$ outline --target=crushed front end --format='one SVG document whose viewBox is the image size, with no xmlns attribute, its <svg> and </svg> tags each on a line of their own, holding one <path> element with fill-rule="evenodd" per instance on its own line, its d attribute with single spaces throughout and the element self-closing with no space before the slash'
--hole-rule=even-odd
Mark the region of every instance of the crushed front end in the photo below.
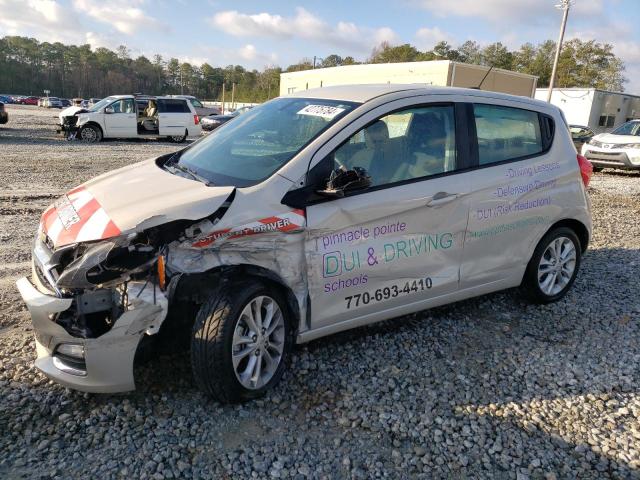
<svg viewBox="0 0 640 480">
<path fill-rule="evenodd" d="M 133 364 L 138 345 L 143 336 L 157 333 L 166 316 L 168 305 L 157 271 L 158 251 L 144 234 L 121 235 L 108 239 L 55 247 L 41 225 L 34 243 L 31 279 L 23 278 L 16 283 L 32 317 L 37 350 L 36 367 L 54 381 L 78 390 L 103 393 L 134 390 Z"/>
</svg>

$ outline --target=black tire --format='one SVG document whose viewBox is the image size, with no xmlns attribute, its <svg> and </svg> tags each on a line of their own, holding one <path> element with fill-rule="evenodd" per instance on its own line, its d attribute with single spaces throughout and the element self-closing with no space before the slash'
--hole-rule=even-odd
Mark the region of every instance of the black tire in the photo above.
<svg viewBox="0 0 640 480">
<path fill-rule="evenodd" d="M 191 347 L 191 364 L 194 377 L 200 389 L 223 403 L 237 403 L 261 397 L 279 382 L 289 361 L 293 343 L 293 329 L 286 303 L 279 292 L 258 281 L 252 281 L 234 285 L 230 283 L 222 286 L 203 304 L 198 313 L 192 330 Z M 234 332 L 243 309 L 254 299 L 265 294 L 276 301 L 283 315 L 285 331 L 283 352 L 278 366 L 272 377 L 261 389 L 246 389 L 237 378 L 232 361 L 232 344 Z"/>
<path fill-rule="evenodd" d="M 593 172 L 600 172 L 602 171 L 604 167 L 599 167 L 593 166 Z"/>
<path fill-rule="evenodd" d="M 98 143 L 102 140 L 103 136 L 102 131 L 99 126 L 94 125 L 90 124 L 82 127 L 78 133 L 79 138 L 83 141 L 90 143 Z"/>
<path fill-rule="evenodd" d="M 565 227 L 557 227 L 547 233 L 540 241 L 536 247 L 527 267 L 521 286 L 522 293 L 533 303 L 540 304 L 546 304 L 558 301 L 565 296 L 573 284 L 580 268 L 582 248 L 580 241 L 576 234 L 572 229 Z M 554 294 L 548 294 L 543 291 L 538 280 L 538 271 L 543 255 L 552 242 L 561 237 L 566 238 L 572 242 L 575 250 L 575 267 L 568 283 L 558 292 Z"/>
<path fill-rule="evenodd" d="M 168 140 L 173 143 L 182 143 L 186 140 L 188 133 L 186 129 L 185 132 L 183 136 L 171 136 L 167 137 Z"/>
</svg>

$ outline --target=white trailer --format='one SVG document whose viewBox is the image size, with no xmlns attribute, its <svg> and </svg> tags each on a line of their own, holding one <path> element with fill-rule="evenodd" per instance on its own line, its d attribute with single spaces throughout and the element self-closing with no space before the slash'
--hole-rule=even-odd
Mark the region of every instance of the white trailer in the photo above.
<svg viewBox="0 0 640 480">
<path fill-rule="evenodd" d="M 615 92 L 592 88 L 555 88 L 552 94 L 551 103 L 561 108 L 569 124 L 588 126 L 596 133 L 603 133 L 610 132 L 614 127 L 632 119 L 640 118 L 640 96 L 619 92 Z M 535 95 L 536 99 L 547 101 L 548 88 L 538 88 Z"/>
</svg>

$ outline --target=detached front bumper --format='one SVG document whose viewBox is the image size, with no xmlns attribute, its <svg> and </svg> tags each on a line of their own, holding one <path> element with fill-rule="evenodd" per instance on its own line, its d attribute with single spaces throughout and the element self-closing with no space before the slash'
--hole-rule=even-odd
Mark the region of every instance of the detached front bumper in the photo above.
<svg viewBox="0 0 640 480">
<path fill-rule="evenodd" d="M 67 387 L 81 391 L 101 393 L 110 393 L 134 390 L 133 363 L 138 344 L 143 335 L 156 333 L 164 319 L 167 309 L 167 301 L 163 294 L 156 290 L 155 296 L 151 285 L 145 289 L 141 284 L 130 285 L 129 291 L 130 299 L 128 308 L 115 322 L 110 330 L 97 338 L 81 338 L 70 335 L 64 328 L 53 320 L 56 314 L 69 310 L 74 300 L 70 298 L 60 298 L 43 293 L 26 278 L 21 278 L 16 284 L 30 312 L 34 329 L 37 352 L 35 366 L 49 378 Z M 83 351 L 83 358 L 71 357 L 59 352 L 61 345 L 73 345 L 77 351 Z"/>
<path fill-rule="evenodd" d="M 80 128 L 75 125 L 59 124 L 57 124 L 56 133 L 60 134 L 61 133 L 66 135 L 70 135 L 77 132 Z"/>
</svg>

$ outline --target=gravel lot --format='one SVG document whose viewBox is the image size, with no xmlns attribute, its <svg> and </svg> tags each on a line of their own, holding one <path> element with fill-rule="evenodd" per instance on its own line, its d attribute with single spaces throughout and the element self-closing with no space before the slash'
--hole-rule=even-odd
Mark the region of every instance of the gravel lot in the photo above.
<svg viewBox="0 0 640 480">
<path fill-rule="evenodd" d="M 138 390 L 132 394 L 107 396 L 76 393 L 51 383 L 31 367 L 35 355 L 28 317 L 13 282 L 28 272 L 31 240 L 41 211 L 53 199 L 71 187 L 104 171 L 176 149 L 175 145 L 163 142 L 109 142 L 89 146 L 62 140 L 53 133 L 55 111 L 9 106 L 10 123 L 0 129 L 0 370 L 0 478 L 500 478 L 640 478 L 640 299 L 637 293 L 640 274 L 640 175 L 608 172 L 596 174 L 591 185 L 596 235 L 571 294 L 559 303 L 545 307 L 525 305 L 515 291 L 496 294 L 319 340 L 297 350 L 292 366 L 278 389 L 262 400 L 239 406 L 223 406 L 201 395 L 192 382 L 187 355 L 163 355 L 137 370 Z"/>
</svg>

